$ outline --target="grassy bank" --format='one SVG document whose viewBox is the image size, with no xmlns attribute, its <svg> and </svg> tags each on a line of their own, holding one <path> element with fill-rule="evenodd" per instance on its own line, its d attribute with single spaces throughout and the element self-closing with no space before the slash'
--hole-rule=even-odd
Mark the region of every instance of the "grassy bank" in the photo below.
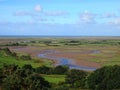
<svg viewBox="0 0 120 90">
<path fill-rule="evenodd" d="M 4 63 L 5 64 L 9 64 L 7 65 L 11 64 L 15 64 L 20 66 L 20 67 L 26 64 L 30 64 L 35 68 L 43 65 L 50 66 L 52 62 L 48 60 L 47 62 L 47 60 L 35 59 L 34 58 L 28 59 L 21 58 L 21 55 L 17 55 L 17 56 L 12 55 L 9 53 L 8 53 L 3 49 L 1 49 L 0 52 L 0 67 L 2 67 Z M 24 57 L 26 55 L 25 53 Z M 12 53 L 12 52 L 11 51 L 11 53 Z"/>
</svg>

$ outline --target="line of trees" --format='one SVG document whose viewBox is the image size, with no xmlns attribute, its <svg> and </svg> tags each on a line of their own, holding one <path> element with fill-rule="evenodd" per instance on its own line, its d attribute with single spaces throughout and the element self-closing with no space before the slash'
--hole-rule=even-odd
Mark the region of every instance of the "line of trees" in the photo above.
<svg viewBox="0 0 120 90">
<path fill-rule="evenodd" d="M 67 66 L 62 66 L 61 65 L 54 67 L 50 67 L 44 66 L 38 67 L 36 68 L 36 72 L 42 74 L 57 74 L 61 75 L 65 74 L 69 71 L 69 67 Z"/>
<path fill-rule="evenodd" d="M 9 65 L 4 64 L 3 66 L 4 67 L 0 69 L 0 86 L 1 86 L 3 90 L 49 90 L 51 87 L 50 83 L 47 81 L 42 77 L 38 74 L 33 71 L 32 67 L 29 66 L 31 65 L 24 66 L 21 68 L 17 66 L 19 65 L 13 65 L 15 64 Z"/>
<path fill-rule="evenodd" d="M 37 68 L 33 68 L 30 64 L 22 66 L 24 67 L 20 67 L 17 65 L 13 65 L 15 64 L 10 65 L 4 64 L 2 68 L 0 68 L 0 87 L 4 90 L 71 90 L 87 89 L 98 90 L 107 90 L 120 89 L 120 66 L 116 65 L 112 66 L 108 66 L 100 68 L 93 72 L 92 73 L 83 71 L 82 70 L 70 69 L 65 66 L 58 66 L 53 68 L 44 66 Z M 60 82 L 59 84 L 54 85 L 45 80 L 41 75 L 42 74 L 61 74 L 66 76 L 64 82 Z"/>
</svg>

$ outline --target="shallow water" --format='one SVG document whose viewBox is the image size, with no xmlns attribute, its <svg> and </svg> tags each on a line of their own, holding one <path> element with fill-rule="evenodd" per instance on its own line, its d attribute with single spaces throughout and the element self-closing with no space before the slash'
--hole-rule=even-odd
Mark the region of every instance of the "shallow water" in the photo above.
<svg viewBox="0 0 120 90">
<path fill-rule="evenodd" d="M 68 68 L 75 69 L 85 70 L 89 70 L 92 71 L 97 69 L 95 68 L 83 66 L 79 66 L 74 64 L 73 62 L 74 60 L 67 58 L 62 57 L 58 57 L 47 55 L 49 54 L 53 55 L 57 53 L 58 53 L 58 51 L 48 50 L 44 50 L 46 51 L 42 51 L 42 53 L 38 55 L 40 58 L 51 59 L 52 60 L 56 60 L 60 63 L 56 65 L 65 65 L 70 67 Z M 90 53 L 94 53 L 92 54 L 100 53 L 100 51 L 98 50 L 94 50 L 92 51 L 88 52 Z"/>
</svg>

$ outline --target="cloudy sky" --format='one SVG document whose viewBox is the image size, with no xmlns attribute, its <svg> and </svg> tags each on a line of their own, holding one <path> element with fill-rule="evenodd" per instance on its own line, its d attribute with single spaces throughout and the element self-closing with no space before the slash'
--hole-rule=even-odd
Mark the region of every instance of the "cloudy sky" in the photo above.
<svg viewBox="0 0 120 90">
<path fill-rule="evenodd" d="M 0 0 L 0 35 L 42 35 L 67 36 L 120 36 L 120 0 Z"/>
</svg>

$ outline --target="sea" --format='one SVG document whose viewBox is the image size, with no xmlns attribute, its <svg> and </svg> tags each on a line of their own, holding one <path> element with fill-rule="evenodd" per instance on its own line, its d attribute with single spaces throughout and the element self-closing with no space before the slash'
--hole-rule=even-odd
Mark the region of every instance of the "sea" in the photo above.
<svg viewBox="0 0 120 90">
<path fill-rule="evenodd" d="M 34 35 L 0 35 L 1 40 L 3 38 L 73 38 L 86 39 L 120 39 L 120 36 L 48 36 Z"/>
</svg>

